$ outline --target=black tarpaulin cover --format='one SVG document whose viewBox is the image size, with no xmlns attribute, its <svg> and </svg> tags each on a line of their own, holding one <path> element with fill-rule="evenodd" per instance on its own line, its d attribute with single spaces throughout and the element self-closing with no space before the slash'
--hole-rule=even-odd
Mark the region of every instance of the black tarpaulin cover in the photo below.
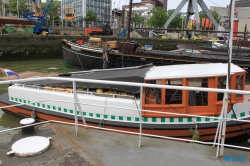
<svg viewBox="0 0 250 166">
<path fill-rule="evenodd" d="M 59 77 L 68 78 L 91 79 L 100 80 L 119 81 L 126 82 L 143 83 L 145 75 L 152 67 L 152 65 L 145 65 L 147 66 L 143 66 L 131 68 L 123 68 L 117 69 L 90 71 L 76 73 L 67 74 L 63 74 L 59 75 Z M 121 85 L 116 85 L 102 84 L 92 83 L 76 82 L 77 89 L 78 88 L 93 88 L 110 89 L 128 92 L 131 93 L 139 93 L 140 88 L 138 87 L 127 86 Z M 45 80 L 43 81 L 34 81 L 26 83 L 27 84 L 37 85 L 42 86 L 49 86 L 68 87 L 73 87 L 72 82 L 68 81 L 59 81 L 49 80 Z"/>
</svg>

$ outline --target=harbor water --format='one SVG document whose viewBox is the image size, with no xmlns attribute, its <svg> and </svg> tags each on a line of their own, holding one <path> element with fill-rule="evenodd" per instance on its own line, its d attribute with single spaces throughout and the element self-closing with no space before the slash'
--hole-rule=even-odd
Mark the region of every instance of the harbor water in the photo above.
<svg viewBox="0 0 250 166">
<path fill-rule="evenodd" d="M 6 68 L 14 71 L 19 74 L 20 73 L 34 72 L 41 73 L 49 74 L 54 73 L 54 74 L 72 72 L 77 71 L 80 69 L 68 68 L 64 67 L 62 63 L 62 59 L 50 59 L 46 60 L 40 60 L 20 61 L 10 61 L 0 62 L 0 68 Z M 0 108 L 0 130 L 2 130 L 16 127 L 20 126 L 20 121 L 22 118 L 8 114 L 4 113 Z M 243 142 L 236 142 L 233 144 L 248 147 L 250 147 L 250 140 Z M 0 94 L 7 92 L 8 85 L 0 85 Z M 248 74 L 247 79 L 247 84 L 250 85 L 250 74 Z M 5 76 L 1 71 L 0 73 L 0 79 Z"/>
<path fill-rule="evenodd" d="M 39 73 L 44 73 L 48 74 L 55 73 L 53 74 L 61 73 L 65 73 L 70 72 L 77 71 L 80 69 L 68 68 L 64 67 L 62 63 L 62 59 L 48 59 L 46 60 L 33 60 L 27 61 L 29 60 L 23 61 L 0 61 L 0 68 L 6 68 L 11 70 L 14 71 L 19 74 L 22 73 L 34 72 Z M 0 108 L 0 130 L 2 130 L 16 127 L 20 126 L 20 122 L 21 118 L 8 114 L 4 113 Z M 0 85 L 0 94 L 7 92 L 8 86 L 9 85 Z M 5 76 L 1 71 L 0 73 L 0 78 Z M 30 77 L 34 76 L 36 75 L 30 75 L 32 76 Z"/>
</svg>

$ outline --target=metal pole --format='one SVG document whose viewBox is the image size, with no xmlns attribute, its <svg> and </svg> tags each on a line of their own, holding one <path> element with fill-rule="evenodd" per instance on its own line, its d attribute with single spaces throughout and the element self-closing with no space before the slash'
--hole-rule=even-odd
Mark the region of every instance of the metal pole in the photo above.
<svg viewBox="0 0 250 166">
<path fill-rule="evenodd" d="M 235 4 L 235 0 L 232 0 L 231 3 L 231 10 L 230 12 L 231 16 L 230 23 L 230 27 L 229 48 L 228 65 L 228 69 L 226 85 L 226 89 L 228 90 L 229 88 L 229 84 L 231 65 L 232 50 L 233 34 L 233 26 L 234 14 Z M 224 114 L 223 118 L 226 118 L 227 114 L 228 102 L 228 93 L 225 93 L 224 95 L 224 99 L 223 104 L 225 104 L 224 113 L 222 114 Z M 222 134 L 221 144 L 224 144 L 225 140 L 226 125 L 226 121 L 227 120 L 223 119 Z M 223 156 L 224 150 L 224 145 L 222 145 L 220 151 L 220 156 Z"/>
<path fill-rule="evenodd" d="M 183 26 L 184 17 L 182 15 L 182 29 L 184 29 Z"/>
<path fill-rule="evenodd" d="M 3 16 L 7 15 L 5 13 L 6 5 L 4 0 L 3 7 L 4 5 L 3 12 Z"/>
<path fill-rule="evenodd" d="M 127 40 L 129 43 L 130 39 L 130 28 L 131 24 L 130 26 L 131 22 L 132 8 L 132 0 L 130 0 L 129 10 L 128 23 L 128 29 Z"/>
<path fill-rule="evenodd" d="M 220 118 L 223 118 L 223 111 L 221 111 L 219 123 L 219 124 L 218 128 L 219 127 L 218 131 L 219 129 L 218 143 L 216 155 L 217 159 L 219 157 L 219 153 L 220 145 L 221 138 L 222 124 L 222 119 Z M 222 110 L 224 110 L 224 104 L 222 107 Z"/>
<path fill-rule="evenodd" d="M 138 147 L 142 146 L 141 145 L 141 141 L 142 129 L 142 100 L 143 88 L 141 85 L 140 90 L 140 103 L 141 101 L 140 108 L 140 112 L 139 110 L 140 114 L 140 126 L 139 133 L 140 131 L 139 138 L 139 146 Z"/>
<path fill-rule="evenodd" d="M 75 99 L 76 91 L 76 84 L 74 80 L 73 83 L 73 89 L 74 101 L 74 105 L 75 111 L 74 109 L 75 117 L 75 123 L 76 137 L 78 134 L 78 122 L 77 113 L 76 98 Z"/>
<path fill-rule="evenodd" d="M 112 19 L 112 11 L 111 9 L 110 11 L 110 24 L 109 24 L 111 27 Z M 112 10 L 112 1 L 111 4 L 110 2 L 111 8 Z M 104 23 L 104 17 L 103 19 L 103 25 Z"/>
<path fill-rule="evenodd" d="M 19 19 L 19 4 L 18 6 L 19 1 L 17 0 L 17 16 Z"/>
<path fill-rule="evenodd" d="M 114 25 L 113 23 L 114 30 L 116 28 L 115 25 L 115 3 L 117 2 L 114 2 L 114 6 L 113 11 L 114 9 L 114 19 L 113 21 Z M 114 33 L 113 34 L 114 36 Z"/>
</svg>

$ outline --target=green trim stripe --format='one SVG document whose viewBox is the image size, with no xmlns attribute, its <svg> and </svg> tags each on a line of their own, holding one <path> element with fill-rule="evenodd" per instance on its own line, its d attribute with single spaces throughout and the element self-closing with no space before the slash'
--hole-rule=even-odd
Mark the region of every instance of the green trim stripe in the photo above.
<svg viewBox="0 0 250 166">
<path fill-rule="evenodd" d="M 201 117 L 187 117 L 183 118 L 183 117 L 178 118 L 174 118 L 170 117 L 171 118 L 159 117 L 143 117 L 142 120 L 145 123 L 171 123 L 169 124 L 174 123 L 176 124 L 181 123 L 185 123 L 204 122 L 217 122 L 219 117 L 220 116 L 213 116 L 217 118 Z M 140 122 L 140 117 L 131 117 L 115 115 L 109 115 L 105 114 L 105 115 L 98 113 L 87 112 L 83 112 L 83 116 L 99 118 L 99 119 L 103 119 L 119 121 L 136 122 Z M 74 110 L 66 109 L 68 108 L 63 108 L 55 106 L 48 105 L 41 103 L 32 103 L 32 101 L 21 99 L 14 97 L 10 97 L 10 101 L 19 102 L 17 103 L 22 103 L 26 104 L 27 101 L 29 105 L 31 105 L 36 106 L 41 108 L 48 109 L 54 111 L 62 111 L 67 114 L 74 114 Z M 250 111 L 245 111 L 247 112 L 241 112 L 236 115 L 237 117 L 241 117 L 242 118 L 250 115 Z M 231 119 L 235 119 L 235 117 L 233 113 L 228 114 L 228 115 Z M 80 115 L 80 113 L 81 112 L 77 111 L 77 115 Z"/>
<path fill-rule="evenodd" d="M 245 117 L 245 112 L 241 112 L 240 115 L 240 117 Z"/>
</svg>

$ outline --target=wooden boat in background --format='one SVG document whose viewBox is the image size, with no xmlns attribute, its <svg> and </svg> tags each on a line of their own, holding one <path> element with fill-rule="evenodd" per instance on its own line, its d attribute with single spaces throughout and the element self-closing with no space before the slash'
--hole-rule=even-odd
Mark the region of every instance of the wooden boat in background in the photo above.
<svg viewBox="0 0 250 166">
<path fill-rule="evenodd" d="M 197 51 L 193 51 L 185 52 L 185 50 L 166 51 L 156 50 L 146 50 L 145 48 L 139 47 L 137 43 L 133 43 L 116 43 L 115 47 L 110 50 L 108 68 L 130 67 L 143 65 L 151 63 L 157 66 L 168 65 L 180 64 L 207 63 L 227 63 L 228 59 L 227 54 L 218 53 L 213 55 L 213 52 L 208 52 L 204 53 Z M 62 39 L 62 47 L 63 51 L 62 55 L 63 61 L 64 66 L 77 68 L 84 69 L 103 69 L 103 53 L 102 49 L 103 45 L 101 39 L 94 42 L 86 42 L 80 45 L 78 41 Z M 250 67 L 250 55 L 246 54 L 232 56 L 232 63 L 242 67 Z"/>
<path fill-rule="evenodd" d="M 182 138 L 190 138 L 193 136 L 188 130 L 197 128 L 200 134 L 199 140 L 206 141 L 210 141 L 214 139 L 223 102 L 223 93 L 169 89 L 151 88 L 144 88 L 142 94 L 140 94 L 140 88 L 131 86 L 76 82 L 77 91 L 76 93 L 85 118 L 88 125 L 93 125 L 101 127 L 129 131 L 138 132 L 140 123 L 140 113 L 139 109 L 142 108 L 142 133 Z M 209 64 L 194 64 L 159 66 L 148 65 L 115 69 L 97 70 L 84 71 L 59 75 L 59 77 L 75 79 L 87 79 L 116 81 L 165 85 L 183 86 L 224 89 L 227 72 L 227 64 L 217 63 Z M 0 96 L 0 107 L 10 105 L 21 103 L 27 105 L 20 105 L 3 109 L 4 112 L 23 117 L 29 117 L 34 110 L 38 121 L 53 120 L 68 122 L 74 122 L 74 103 L 57 101 L 74 101 L 74 96 L 72 92 L 72 82 L 66 81 L 58 81 L 46 78 L 42 81 L 29 81 L 20 84 L 16 83 L 10 86 L 7 93 Z M 239 94 L 230 94 L 230 101 L 228 104 L 228 109 L 227 118 L 233 119 L 250 120 L 250 114 L 249 110 L 250 102 L 244 102 L 244 96 Z M 244 136 L 246 131 L 250 132 L 250 124 L 245 122 L 227 121 L 226 138 L 228 140 Z M 230 82 L 230 89 L 243 90 L 245 85 L 246 71 L 238 66 L 232 64 Z M 161 114 L 157 111 L 194 115 L 190 117 L 183 115 Z M 79 109 L 77 111 L 78 120 L 82 121 Z M 209 116 L 207 117 L 198 117 L 200 116 Z"/>
</svg>

